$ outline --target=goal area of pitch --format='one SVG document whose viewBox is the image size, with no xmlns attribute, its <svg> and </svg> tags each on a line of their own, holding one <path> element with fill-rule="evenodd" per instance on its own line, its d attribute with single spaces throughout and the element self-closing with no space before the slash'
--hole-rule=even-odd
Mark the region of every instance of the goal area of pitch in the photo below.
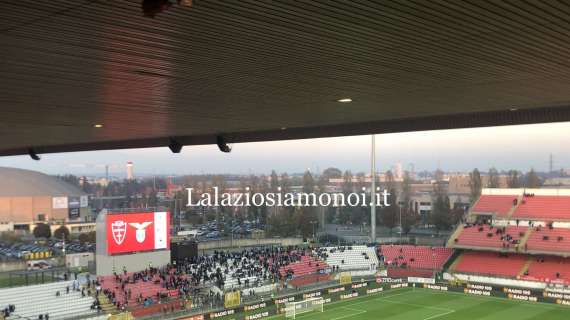
<svg viewBox="0 0 570 320">
<path fill-rule="evenodd" d="M 316 297 L 314 298 L 310 298 L 305 300 L 294 302 L 289 302 L 285 304 L 285 317 L 295 319 L 299 315 L 304 313 L 316 311 L 317 312 L 323 312 L 324 301 L 322 297 Z"/>
</svg>

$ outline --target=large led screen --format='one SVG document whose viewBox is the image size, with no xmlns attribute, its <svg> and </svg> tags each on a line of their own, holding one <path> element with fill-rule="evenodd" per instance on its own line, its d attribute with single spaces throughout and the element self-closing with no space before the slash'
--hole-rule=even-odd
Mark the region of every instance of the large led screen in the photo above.
<svg viewBox="0 0 570 320">
<path fill-rule="evenodd" d="M 169 248 L 169 220 L 170 222 L 169 212 L 146 212 L 144 213 L 111 213 L 107 215 L 106 228 L 107 226 L 107 250 L 108 254 L 116 254 L 158 250 Z"/>
</svg>

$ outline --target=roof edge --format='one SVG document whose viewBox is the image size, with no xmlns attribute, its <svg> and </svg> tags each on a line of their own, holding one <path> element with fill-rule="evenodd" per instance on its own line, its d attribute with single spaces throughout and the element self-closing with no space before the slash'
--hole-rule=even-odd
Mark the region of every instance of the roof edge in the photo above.
<svg viewBox="0 0 570 320">
<path fill-rule="evenodd" d="M 216 144 L 216 138 L 221 134 L 228 143 L 238 143 L 335 137 L 374 134 L 469 128 L 561 122 L 570 121 L 570 105 L 551 107 L 470 113 L 421 117 L 405 118 L 377 121 L 298 128 L 277 129 L 247 132 L 221 132 L 207 135 L 185 136 L 163 137 L 72 144 L 35 146 L 0 150 L 0 156 L 26 155 L 31 148 L 38 154 L 86 151 L 162 147 L 168 146 L 171 138 L 184 145 L 199 145 Z"/>
</svg>

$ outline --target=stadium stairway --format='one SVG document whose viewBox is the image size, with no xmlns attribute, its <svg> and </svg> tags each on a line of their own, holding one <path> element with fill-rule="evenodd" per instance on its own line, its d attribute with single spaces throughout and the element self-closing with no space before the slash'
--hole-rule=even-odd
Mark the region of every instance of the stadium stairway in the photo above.
<svg viewBox="0 0 570 320">
<path fill-rule="evenodd" d="M 521 270 L 517 276 L 517 278 L 519 278 L 525 275 L 525 274 L 529 269 L 529 268 L 533 261 L 531 257 L 528 258 L 528 259 Z"/>
<path fill-rule="evenodd" d="M 532 232 L 533 232 L 533 228 L 528 228 L 525 233 L 523 237 L 521 237 L 520 242 L 518 246 L 518 251 L 524 251 L 525 246 L 527 243 L 529 239 Z"/>
<path fill-rule="evenodd" d="M 464 224 L 460 224 L 453 233 L 450 237 L 447 243 L 447 247 L 449 248 L 453 248 L 455 243 L 455 241 L 463 231 L 464 227 Z"/>
<path fill-rule="evenodd" d="M 99 302 L 102 310 L 104 314 L 115 314 L 119 313 L 119 311 L 116 307 L 116 306 L 111 303 L 107 297 L 101 292 L 98 296 Z"/>
<path fill-rule="evenodd" d="M 450 265 L 448 269 L 450 272 L 454 272 L 456 268 L 456 266 L 460 263 L 462 256 L 463 255 L 458 255 L 451 265 Z"/>
<path fill-rule="evenodd" d="M 453 254 L 452 255 L 443 267 L 443 270 L 446 270 L 453 271 L 455 266 L 460 262 L 462 255 L 462 251 L 460 250 L 454 250 Z"/>
<path fill-rule="evenodd" d="M 517 197 L 517 204 L 510 209 L 507 213 L 507 219 L 511 219 L 514 213 L 517 209 L 521 203 L 523 198 L 522 194 Z"/>
<path fill-rule="evenodd" d="M 471 204 L 470 211 L 472 211 L 472 209 L 477 207 L 481 199 L 481 195 L 480 194 L 472 205 Z"/>
</svg>

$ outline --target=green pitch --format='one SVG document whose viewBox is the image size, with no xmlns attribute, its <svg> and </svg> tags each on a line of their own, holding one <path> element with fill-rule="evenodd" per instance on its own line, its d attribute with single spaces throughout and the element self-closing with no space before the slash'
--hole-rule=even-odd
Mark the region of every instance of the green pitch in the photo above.
<svg viewBox="0 0 570 320">
<path fill-rule="evenodd" d="M 570 307 L 551 304 L 522 302 L 499 298 L 482 297 L 456 293 L 441 292 L 424 289 L 408 289 L 398 289 L 347 301 L 333 302 L 324 306 L 324 312 L 314 312 L 297 315 L 296 319 L 307 320 L 366 320 L 379 319 L 402 320 L 473 320 L 477 319 L 488 320 L 570 320 Z M 272 319 L 285 319 L 285 316 L 277 316 Z"/>
</svg>

